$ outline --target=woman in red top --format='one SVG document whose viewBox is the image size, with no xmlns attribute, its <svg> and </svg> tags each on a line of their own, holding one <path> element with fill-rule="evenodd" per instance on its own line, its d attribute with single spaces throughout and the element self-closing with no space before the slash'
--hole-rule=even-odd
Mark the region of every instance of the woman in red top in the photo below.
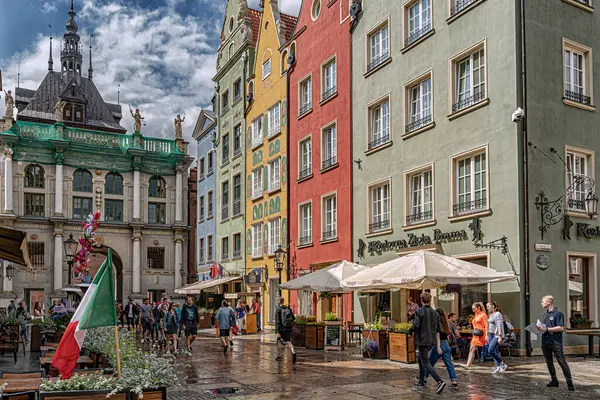
<svg viewBox="0 0 600 400">
<path fill-rule="evenodd" d="M 480 302 L 477 302 L 472 305 L 472 309 L 475 314 L 472 321 L 473 332 L 482 331 L 482 335 L 476 335 L 473 333 L 471 342 L 469 354 L 466 366 L 470 368 L 481 346 L 482 347 L 487 343 L 488 327 L 488 320 L 484 305 Z"/>
</svg>

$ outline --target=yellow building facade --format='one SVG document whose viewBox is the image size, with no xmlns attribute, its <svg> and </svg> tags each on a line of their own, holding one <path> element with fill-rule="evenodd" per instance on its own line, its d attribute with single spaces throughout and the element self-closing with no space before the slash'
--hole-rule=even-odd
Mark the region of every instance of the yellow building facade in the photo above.
<svg viewBox="0 0 600 400">
<path fill-rule="evenodd" d="M 287 90 L 286 53 L 280 49 L 290 37 L 295 27 L 296 18 L 279 13 L 278 0 L 262 0 L 263 10 L 256 47 L 256 59 L 254 71 L 247 83 L 247 91 L 249 98 L 249 104 L 246 116 L 247 135 L 246 168 L 247 189 L 246 214 L 246 274 L 260 269 L 262 278 L 260 284 L 250 289 L 261 292 L 262 312 L 262 326 L 274 321 L 274 313 L 279 290 L 279 274 L 275 269 L 275 251 L 280 247 L 287 251 L 289 241 L 288 234 L 287 205 L 288 191 L 287 150 Z M 281 273 L 281 282 L 286 282 L 286 272 Z"/>
</svg>

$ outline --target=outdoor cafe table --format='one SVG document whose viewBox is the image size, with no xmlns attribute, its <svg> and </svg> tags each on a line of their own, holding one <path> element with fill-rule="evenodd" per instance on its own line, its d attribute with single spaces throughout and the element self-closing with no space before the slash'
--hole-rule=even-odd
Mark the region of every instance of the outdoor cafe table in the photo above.
<svg viewBox="0 0 600 400">
<path fill-rule="evenodd" d="M 93 365 L 94 361 L 88 356 L 80 356 L 77 361 L 77 365 Z M 40 360 L 40 364 L 45 368 L 45 367 L 50 365 L 52 360 L 52 357 L 40 357 L 39 360 Z"/>
<path fill-rule="evenodd" d="M 566 333 L 570 334 L 582 336 L 588 336 L 588 356 L 594 356 L 594 337 L 600 337 L 600 328 L 592 328 L 590 329 L 568 329 Z M 598 356 L 600 357 L 600 352 Z"/>
<path fill-rule="evenodd" d="M 38 391 L 39 387 L 42 383 L 42 378 L 38 377 L 25 378 L 21 377 L 8 377 L 6 378 L 0 378 L 0 385 L 5 384 L 6 386 L 3 390 L 3 392 L 8 393 L 14 393 L 32 391 Z"/>
</svg>

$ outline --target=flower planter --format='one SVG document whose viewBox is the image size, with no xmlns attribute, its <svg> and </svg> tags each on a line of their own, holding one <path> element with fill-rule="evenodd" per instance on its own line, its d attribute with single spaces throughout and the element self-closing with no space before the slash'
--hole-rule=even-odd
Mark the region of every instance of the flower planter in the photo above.
<svg viewBox="0 0 600 400">
<path fill-rule="evenodd" d="M 209 329 L 212 327 L 211 320 L 211 314 L 201 314 L 199 315 L 198 328 L 201 329 Z"/>
<path fill-rule="evenodd" d="M 154 389 L 147 389 L 143 391 L 143 399 L 144 400 L 167 400 L 167 391 L 166 387 L 162 387 Z M 129 395 L 129 400 L 143 400 L 136 393 L 130 392 Z"/>
<path fill-rule="evenodd" d="M 324 350 L 324 325 L 306 325 L 305 331 L 306 335 L 305 334 L 306 342 L 306 348 L 314 350 Z"/>
<path fill-rule="evenodd" d="M 304 324 L 294 324 L 293 326 L 292 337 L 292 344 L 297 347 L 306 347 L 306 325 Z"/>
<path fill-rule="evenodd" d="M 110 392 L 109 390 L 105 390 L 101 391 L 75 391 L 53 392 L 39 392 L 39 399 L 42 400 L 50 399 L 55 400 L 99 400 L 108 398 L 114 400 L 128 400 L 128 394 L 124 393 L 120 393 L 107 397 Z"/>
<path fill-rule="evenodd" d="M 394 361 L 405 363 L 416 363 L 416 358 L 413 336 L 405 333 L 393 332 L 389 332 L 389 360 Z"/>
<path fill-rule="evenodd" d="M 377 351 L 372 353 L 365 351 L 363 353 L 363 357 L 375 359 L 388 359 L 388 342 L 389 338 L 387 330 L 363 330 L 363 341 L 371 340 L 378 343 L 378 347 Z"/>
<path fill-rule="evenodd" d="M 589 323 L 579 324 L 574 324 L 573 328 L 576 329 L 590 329 L 592 326 L 593 322 L 587 322 Z"/>
</svg>

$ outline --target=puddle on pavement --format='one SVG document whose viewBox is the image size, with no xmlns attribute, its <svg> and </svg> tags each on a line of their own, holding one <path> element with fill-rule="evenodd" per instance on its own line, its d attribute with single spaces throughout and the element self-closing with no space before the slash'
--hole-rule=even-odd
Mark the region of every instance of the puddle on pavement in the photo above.
<svg viewBox="0 0 600 400">
<path fill-rule="evenodd" d="M 243 392 L 243 388 L 218 388 L 216 389 L 211 389 L 205 390 L 205 393 L 221 395 L 226 394 L 235 394 Z"/>
</svg>

